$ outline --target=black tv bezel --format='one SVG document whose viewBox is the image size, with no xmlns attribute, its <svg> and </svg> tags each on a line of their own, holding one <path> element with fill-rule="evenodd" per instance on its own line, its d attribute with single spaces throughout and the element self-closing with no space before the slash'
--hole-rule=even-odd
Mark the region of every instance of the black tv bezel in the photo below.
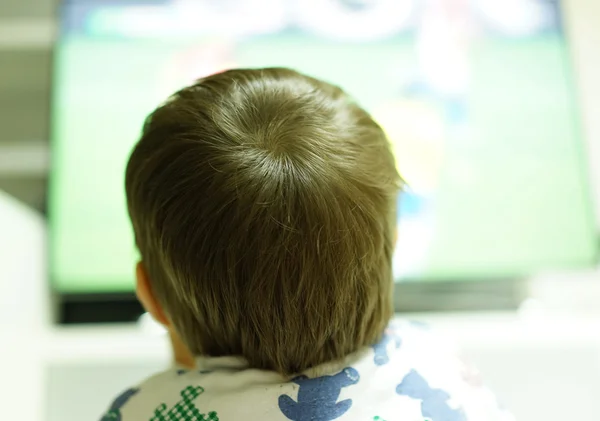
<svg viewBox="0 0 600 421">
<path fill-rule="evenodd" d="M 400 313 L 451 312 L 482 312 L 509 311 L 517 309 L 527 297 L 526 282 L 521 279 L 494 279 L 482 282 L 453 280 L 424 282 L 401 282 L 395 284 L 393 297 L 395 312 Z M 59 294 L 58 316 L 57 323 L 62 324 L 83 324 L 136 322 L 144 312 L 134 293 L 111 293 L 103 294 L 85 293 L 83 294 Z"/>
</svg>

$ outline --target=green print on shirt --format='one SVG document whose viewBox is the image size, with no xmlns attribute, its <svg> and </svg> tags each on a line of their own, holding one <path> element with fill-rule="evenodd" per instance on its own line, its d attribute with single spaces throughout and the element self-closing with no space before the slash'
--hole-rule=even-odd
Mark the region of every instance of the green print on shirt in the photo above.
<svg viewBox="0 0 600 421">
<path fill-rule="evenodd" d="M 193 401 L 201 394 L 205 391 L 201 386 L 189 386 L 180 392 L 182 399 L 169 409 L 167 409 L 167 405 L 163 403 L 154 411 L 154 416 L 148 421 L 219 421 L 217 413 L 213 411 L 206 414 L 201 413 L 195 405 Z"/>
</svg>

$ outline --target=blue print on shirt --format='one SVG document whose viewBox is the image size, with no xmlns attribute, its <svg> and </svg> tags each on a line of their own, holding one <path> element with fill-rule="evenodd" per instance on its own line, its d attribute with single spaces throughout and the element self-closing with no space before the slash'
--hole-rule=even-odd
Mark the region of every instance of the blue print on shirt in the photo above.
<svg viewBox="0 0 600 421">
<path fill-rule="evenodd" d="M 386 333 L 381 341 L 377 344 L 373 346 L 375 354 L 374 359 L 374 363 L 379 366 L 387 364 L 389 361 L 388 349 L 388 345 L 393 341 L 396 350 L 401 346 L 402 342 L 400 337 L 393 333 Z"/>
<path fill-rule="evenodd" d="M 299 386 L 297 402 L 287 395 L 281 395 L 279 398 L 279 407 L 282 413 L 289 419 L 293 421 L 331 421 L 345 414 L 350 408 L 353 400 L 349 399 L 337 402 L 342 388 L 358 383 L 360 377 L 358 372 L 353 368 L 346 368 L 338 374 L 330 376 L 325 376 L 314 378 L 309 378 L 303 375 L 295 378 L 291 380 Z"/>
<path fill-rule="evenodd" d="M 432 421 L 467 421 L 464 412 L 460 409 L 454 409 L 449 406 L 448 402 L 450 395 L 446 392 L 440 389 L 435 389 L 431 388 L 424 378 L 415 370 L 411 370 L 403 379 L 396 389 L 397 394 L 409 397 L 415 399 L 421 400 L 421 408 L 422 416 Z"/>
<path fill-rule="evenodd" d="M 101 421 L 121 421 L 121 410 L 123 406 L 127 403 L 132 396 L 139 392 L 139 389 L 132 389 L 127 390 L 115 399 L 111 405 L 108 412 L 101 418 Z"/>
</svg>

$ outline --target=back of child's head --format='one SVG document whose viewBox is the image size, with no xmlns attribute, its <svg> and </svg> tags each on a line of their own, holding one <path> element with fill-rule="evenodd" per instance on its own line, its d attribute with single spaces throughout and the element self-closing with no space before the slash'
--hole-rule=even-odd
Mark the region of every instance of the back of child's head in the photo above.
<svg viewBox="0 0 600 421">
<path fill-rule="evenodd" d="M 396 199 L 400 183 L 388 142 L 381 128 L 338 87 L 284 68 L 240 69 L 209 76 L 175 94 L 147 118 L 141 139 L 129 159 L 126 176 L 127 201 L 137 243 L 154 293 L 179 334 L 193 354 L 216 356 L 233 355 L 246 357 L 251 367 L 270 369 L 289 375 L 325 362 L 339 359 L 378 340 L 392 315 L 392 261 Z"/>
</svg>

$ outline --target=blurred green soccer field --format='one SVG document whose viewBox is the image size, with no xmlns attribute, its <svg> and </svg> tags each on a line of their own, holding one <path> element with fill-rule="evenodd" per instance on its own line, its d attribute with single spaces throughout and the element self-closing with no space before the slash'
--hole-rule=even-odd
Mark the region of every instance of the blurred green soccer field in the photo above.
<svg viewBox="0 0 600 421">
<path fill-rule="evenodd" d="M 583 143 L 579 130 L 576 98 L 564 40 L 556 35 L 524 41 L 483 40 L 473 49 L 469 123 L 474 137 L 449 136 L 445 142 L 436 203 L 436 233 L 429 248 L 427 263 L 421 275 L 423 279 L 517 276 L 544 269 L 577 267 L 593 263 L 596 252 Z M 177 54 L 203 42 L 117 41 L 65 38 L 57 53 L 53 118 L 53 164 L 50 207 L 51 217 L 51 274 L 55 287 L 62 292 L 105 292 L 128 291 L 133 288 L 133 266 L 137 256 L 125 206 L 123 179 L 127 156 L 139 135 L 143 119 L 175 86 L 168 73 L 169 64 L 177 66 Z M 370 111 L 398 98 L 398 88 L 415 73 L 415 55 L 412 41 L 406 37 L 377 44 L 341 45 L 294 35 L 258 38 L 235 46 L 234 65 L 245 67 L 287 66 L 341 85 Z"/>
</svg>

